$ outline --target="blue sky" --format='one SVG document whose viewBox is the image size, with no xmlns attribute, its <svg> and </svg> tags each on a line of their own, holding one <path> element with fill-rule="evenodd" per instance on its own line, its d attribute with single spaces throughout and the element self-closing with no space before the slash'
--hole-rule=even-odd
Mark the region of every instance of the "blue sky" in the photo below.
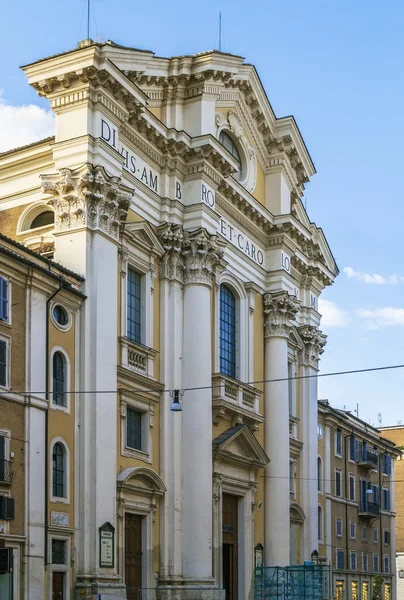
<svg viewBox="0 0 404 600">
<path fill-rule="evenodd" d="M 161 56 L 200 52 L 217 46 L 219 9 L 223 19 L 223 50 L 241 55 L 256 66 L 276 114 L 280 116 L 294 113 L 318 172 L 306 189 L 307 208 L 310 218 L 323 228 L 341 271 L 338 281 L 324 293 L 324 331 L 330 336 L 322 362 L 322 372 L 404 363 L 404 272 L 402 242 L 403 237 L 402 142 L 404 135 L 404 85 L 403 81 L 404 43 L 404 3 L 400 0 L 391 0 L 383 6 L 375 0 L 291 0 L 287 2 L 261 1 L 243 3 L 239 0 L 217 2 L 210 0 L 194 4 L 181 0 L 146 2 L 115 0 L 93 0 L 91 30 L 93 39 L 111 39 L 122 44 L 152 50 Z M 0 58 L 0 149 L 17 145 L 28 137 L 47 135 L 52 123 L 46 104 L 27 84 L 19 66 L 45 56 L 72 48 L 85 36 L 85 0 L 71 0 L 68 4 L 51 0 L 21 0 L 1 4 L 2 50 Z M 404 369 L 389 372 L 326 378 L 320 381 L 320 397 L 329 399 L 332 404 L 354 410 L 359 402 L 359 416 L 376 424 L 380 412 L 385 426 L 404 419 L 403 398 Z"/>
</svg>

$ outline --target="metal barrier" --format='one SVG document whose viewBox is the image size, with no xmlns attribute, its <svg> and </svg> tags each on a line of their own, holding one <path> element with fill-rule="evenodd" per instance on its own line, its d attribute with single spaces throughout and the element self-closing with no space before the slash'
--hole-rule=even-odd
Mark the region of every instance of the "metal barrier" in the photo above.
<svg viewBox="0 0 404 600">
<path fill-rule="evenodd" d="M 260 567 L 255 569 L 254 594 L 254 600 L 330 600 L 331 596 L 331 568 L 327 565 L 298 565 L 300 566 L 280 567 Z"/>
</svg>

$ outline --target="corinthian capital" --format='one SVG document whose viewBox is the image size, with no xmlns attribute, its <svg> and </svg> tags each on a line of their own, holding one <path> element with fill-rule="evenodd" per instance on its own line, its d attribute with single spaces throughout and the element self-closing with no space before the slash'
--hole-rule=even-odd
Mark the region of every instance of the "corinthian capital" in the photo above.
<svg viewBox="0 0 404 600">
<path fill-rule="evenodd" d="M 323 334 L 320 330 L 313 326 L 306 325 L 299 328 L 299 333 L 304 343 L 304 348 L 301 354 L 301 361 L 306 365 L 318 369 L 319 361 L 321 355 L 324 351 L 327 336 Z"/>
<path fill-rule="evenodd" d="M 209 234 L 205 229 L 201 228 L 191 232 L 184 232 L 183 252 L 184 264 L 184 283 L 195 283 L 211 285 L 212 277 L 216 270 L 224 267 L 223 254 L 227 243 L 216 235 Z"/>
<path fill-rule="evenodd" d="M 183 284 L 184 259 L 182 255 L 182 249 L 184 237 L 183 229 L 181 225 L 166 223 L 157 229 L 157 234 L 165 252 L 160 259 L 160 277 L 178 281 Z"/>
<path fill-rule="evenodd" d="M 265 337 L 288 337 L 292 326 L 292 322 L 295 318 L 296 314 L 299 309 L 300 303 L 295 296 L 290 295 L 284 291 L 272 293 L 266 293 L 264 296 L 264 327 Z"/>
<path fill-rule="evenodd" d="M 121 223 L 125 221 L 132 197 L 134 192 L 122 183 L 120 178 L 109 176 L 103 167 L 87 164 L 74 170 L 68 169 L 62 169 L 56 174 L 41 176 L 43 192 L 52 196 L 48 203 L 55 209 L 55 229 L 60 232 L 84 228 L 102 231 L 114 239 L 118 240 Z"/>
</svg>

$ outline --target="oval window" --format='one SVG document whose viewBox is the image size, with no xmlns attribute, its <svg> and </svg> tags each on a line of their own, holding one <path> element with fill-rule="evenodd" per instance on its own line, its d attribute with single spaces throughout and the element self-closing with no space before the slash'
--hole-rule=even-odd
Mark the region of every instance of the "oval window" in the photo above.
<svg viewBox="0 0 404 600">
<path fill-rule="evenodd" d="M 318 424 L 317 432 L 318 436 L 318 439 L 322 439 L 323 435 L 323 426 L 320 424 Z"/>
<path fill-rule="evenodd" d="M 56 305 L 53 309 L 53 316 L 55 320 L 58 324 L 62 326 L 66 326 L 68 323 L 68 315 L 66 310 L 60 305 Z"/>
<path fill-rule="evenodd" d="M 242 170 L 242 162 L 241 158 L 240 153 L 236 144 L 232 137 L 225 131 L 221 131 L 219 135 L 219 141 L 224 147 L 233 157 L 237 161 L 239 165 L 239 169 L 238 178 L 241 178 Z"/>
</svg>

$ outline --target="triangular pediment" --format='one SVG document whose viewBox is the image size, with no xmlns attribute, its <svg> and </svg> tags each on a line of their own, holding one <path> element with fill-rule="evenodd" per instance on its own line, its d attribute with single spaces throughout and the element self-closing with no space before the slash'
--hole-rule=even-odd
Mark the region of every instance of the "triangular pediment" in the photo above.
<svg viewBox="0 0 404 600">
<path fill-rule="evenodd" d="M 164 254 L 164 249 L 153 229 L 146 221 L 139 221 L 141 222 L 127 223 L 125 226 L 124 236 L 131 241 L 134 245 L 141 246 L 143 250 L 147 251 L 148 253 L 160 256 Z"/>
<path fill-rule="evenodd" d="M 264 450 L 247 425 L 243 424 L 239 424 L 228 429 L 213 440 L 213 455 L 216 460 L 223 460 L 227 462 L 233 462 L 238 464 L 242 463 L 246 466 L 258 467 L 262 468 L 270 461 Z"/>
</svg>

